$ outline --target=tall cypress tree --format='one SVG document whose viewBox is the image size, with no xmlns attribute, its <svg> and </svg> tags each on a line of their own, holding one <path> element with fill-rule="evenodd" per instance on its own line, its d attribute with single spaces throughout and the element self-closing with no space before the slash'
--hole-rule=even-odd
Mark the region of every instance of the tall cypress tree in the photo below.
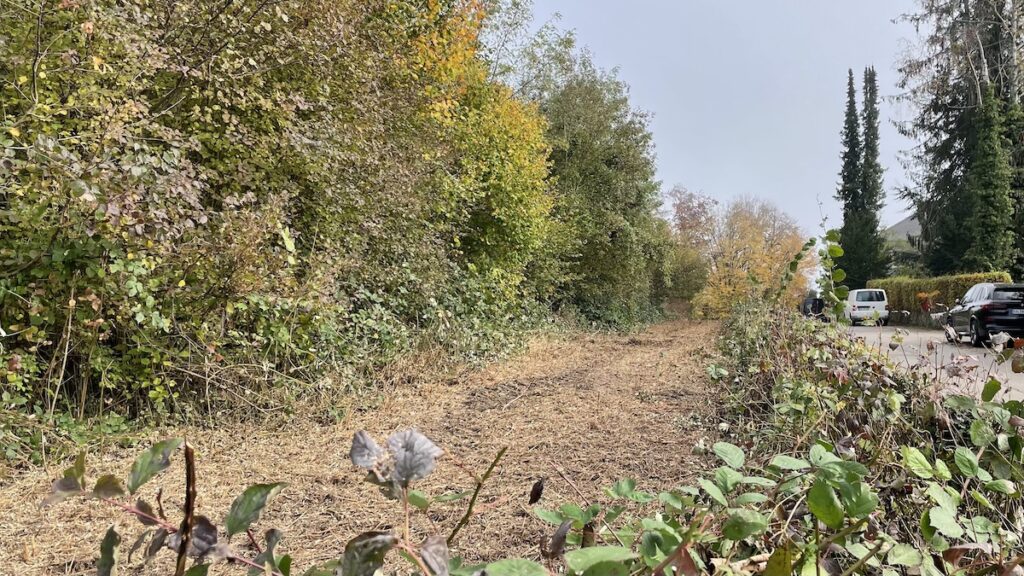
<svg viewBox="0 0 1024 576">
<path fill-rule="evenodd" d="M 844 125 L 841 133 L 843 149 L 841 156 L 842 160 L 839 188 L 835 198 L 843 203 L 844 211 L 844 223 L 847 219 L 848 212 L 853 203 L 857 202 L 860 195 L 862 155 L 860 135 L 860 122 L 857 109 L 856 90 L 853 70 L 849 69 L 848 74 L 847 101 Z"/>
<path fill-rule="evenodd" d="M 854 207 L 861 213 L 857 215 L 859 230 L 857 243 L 850 245 L 860 261 L 860 270 L 855 272 L 855 281 L 864 283 L 873 278 L 883 277 L 887 271 L 889 260 L 885 241 L 879 229 L 880 221 L 879 212 L 884 202 L 884 170 L 880 161 L 880 127 L 879 94 L 876 70 L 869 66 L 864 73 L 863 107 L 862 118 L 863 137 L 862 141 L 863 149 L 861 168 L 860 205 Z"/>
<path fill-rule="evenodd" d="M 879 211 L 883 200 L 883 170 L 879 158 L 879 117 L 877 77 L 873 69 L 867 68 L 864 78 L 864 107 L 862 113 L 858 113 L 853 71 L 849 71 L 846 113 L 842 137 L 843 143 L 841 180 L 837 198 L 843 202 L 843 224 L 841 230 L 841 243 L 845 252 L 842 265 L 847 274 L 847 284 L 852 288 L 863 288 L 870 279 L 885 275 L 887 264 L 884 240 L 879 231 Z"/>
<path fill-rule="evenodd" d="M 1010 159 L 1003 133 L 1002 104 L 990 84 L 985 93 L 980 106 L 976 109 L 975 138 L 970 149 L 970 162 L 966 178 L 969 216 L 966 222 L 966 230 L 969 246 L 964 256 L 962 265 L 966 271 L 982 271 L 1007 270 L 1013 262 L 1015 251 L 1013 212 L 1014 208 L 1011 193 L 1013 175 L 1010 164 Z"/>
</svg>

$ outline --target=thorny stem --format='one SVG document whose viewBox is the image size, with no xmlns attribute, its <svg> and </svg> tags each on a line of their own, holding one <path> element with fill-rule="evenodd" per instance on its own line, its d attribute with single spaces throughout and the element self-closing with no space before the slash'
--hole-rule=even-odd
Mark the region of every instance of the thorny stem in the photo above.
<svg viewBox="0 0 1024 576">
<path fill-rule="evenodd" d="M 184 445 L 186 476 L 186 489 L 184 509 L 184 516 L 182 520 L 180 529 L 181 537 L 179 548 L 177 554 L 175 576 L 184 576 L 188 550 L 192 541 L 192 532 L 195 520 L 194 514 L 195 510 L 196 490 L 195 458 L 193 449 L 186 440 Z"/>
<path fill-rule="evenodd" d="M 458 533 L 464 526 L 468 524 L 474 510 L 475 505 L 481 490 L 508 449 L 508 447 L 502 447 L 484 474 L 477 480 L 475 488 L 465 513 L 446 540 L 448 546 L 450 547 Z"/>
</svg>

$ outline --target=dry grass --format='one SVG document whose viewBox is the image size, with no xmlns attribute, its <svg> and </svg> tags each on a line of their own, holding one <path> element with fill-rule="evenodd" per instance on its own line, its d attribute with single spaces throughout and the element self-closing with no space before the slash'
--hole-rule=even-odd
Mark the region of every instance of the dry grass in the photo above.
<svg viewBox="0 0 1024 576">
<path fill-rule="evenodd" d="M 548 527 L 528 512 L 527 495 L 536 478 L 548 477 L 543 504 L 552 507 L 581 500 L 563 474 L 589 499 L 601 500 L 601 488 L 624 476 L 638 479 L 643 488 L 654 490 L 678 486 L 695 475 L 703 464 L 691 449 L 708 428 L 700 422 L 712 409 L 711 396 L 705 387 L 704 371 L 716 325 L 679 322 L 662 324 L 634 336 L 594 335 L 537 341 L 523 356 L 456 379 L 431 381 L 397 388 L 377 397 L 372 408 L 352 408 L 343 422 L 326 427 L 311 423 L 273 432 L 238 424 L 216 430 L 163 430 L 152 438 L 186 434 L 199 456 L 199 511 L 219 523 L 235 495 L 251 483 L 287 480 L 290 486 L 268 507 L 257 529 L 276 527 L 286 534 L 281 550 L 292 555 L 299 569 L 339 556 L 346 541 L 361 531 L 398 525 L 402 517 L 398 506 L 383 499 L 348 462 L 347 452 L 353 433 L 362 427 L 381 440 L 396 429 L 416 426 L 448 452 L 435 473 L 418 488 L 433 495 L 467 488 L 471 481 L 454 464 L 455 457 L 481 472 L 502 446 L 509 446 L 508 453 L 481 496 L 480 511 L 460 534 L 456 552 L 470 560 L 537 556 L 537 543 Z M 69 501 L 44 510 L 38 506 L 59 468 L 26 472 L 0 487 L 0 572 L 23 576 L 92 573 L 101 535 L 111 523 L 118 525 L 128 547 L 142 526 L 100 502 Z M 413 530 L 422 535 L 450 531 L 459 518 L 462 502 L 433 507 L 428 517 L 417 514 Z M 182 502 L 180 455 L 170 470 L 142 489 L 147 500 L 162 486 L 165 508 L 171 515 Z M 89 476 L 108 471 L 125 476 L 137 450 L 131 449 L 90 455 Z M 134 558 L 126 573 L 167 574 L 167 564 L 156 562 L 144 567 Z M 244 573 L 223 567 L 211 573 Z"/>
</svg>

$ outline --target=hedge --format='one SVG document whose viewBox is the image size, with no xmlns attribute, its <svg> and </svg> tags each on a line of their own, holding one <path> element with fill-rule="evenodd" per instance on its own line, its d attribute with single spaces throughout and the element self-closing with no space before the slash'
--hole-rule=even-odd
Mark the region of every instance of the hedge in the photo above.
<svg viewBox="0 0 1024 576">
<path fill-rule="evenodd" d="M 1008 272 L 987 272 L 926 278 L 896 277 L 872 280 L 867 283 L 867 288 L 878 288 L 886 291 L 890 308 L 894 313 L 890 316 L 893 322 L 923 325 L 928 325 L 932 323 L 930 314 L 943 311 L 947 307 L 952 307 L 954 301 L 962 296 L 975 284 L 989 282 L 1013 282 Z M 908 311 L 911 315 L 904 314 L 900 311 Z"/>
</svg>

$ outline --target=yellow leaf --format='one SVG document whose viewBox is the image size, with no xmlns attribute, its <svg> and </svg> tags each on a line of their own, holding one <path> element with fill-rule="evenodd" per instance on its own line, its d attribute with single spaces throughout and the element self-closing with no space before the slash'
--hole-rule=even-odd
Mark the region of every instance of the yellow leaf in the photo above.
<svg viewBox="0 0 1024 576">
<path fill-rule="evenodd" d="M 103 65 L 104 61 L 101 57 L 95 55 L 91 57 L 94 70 L 99 71 Z"/>
<path fill-rule="evenodd" d="M 185 287 L 186 283 L 184 279 L 183 279 L 178 282 L 178 287 Z"/>
<path fill-rule="evenodd" d="M 28 81 L 28 77 L 24 75 L 22 75 L 18 77 L 18 84 L 23 84 L 27 82 Z"/>
<path fill-rule="evenodd" d="M 20 130 L 16 127 L 9 127 L 8 131 L 12 137 L 18 138 L 21 135 Z"/>
</svg>

